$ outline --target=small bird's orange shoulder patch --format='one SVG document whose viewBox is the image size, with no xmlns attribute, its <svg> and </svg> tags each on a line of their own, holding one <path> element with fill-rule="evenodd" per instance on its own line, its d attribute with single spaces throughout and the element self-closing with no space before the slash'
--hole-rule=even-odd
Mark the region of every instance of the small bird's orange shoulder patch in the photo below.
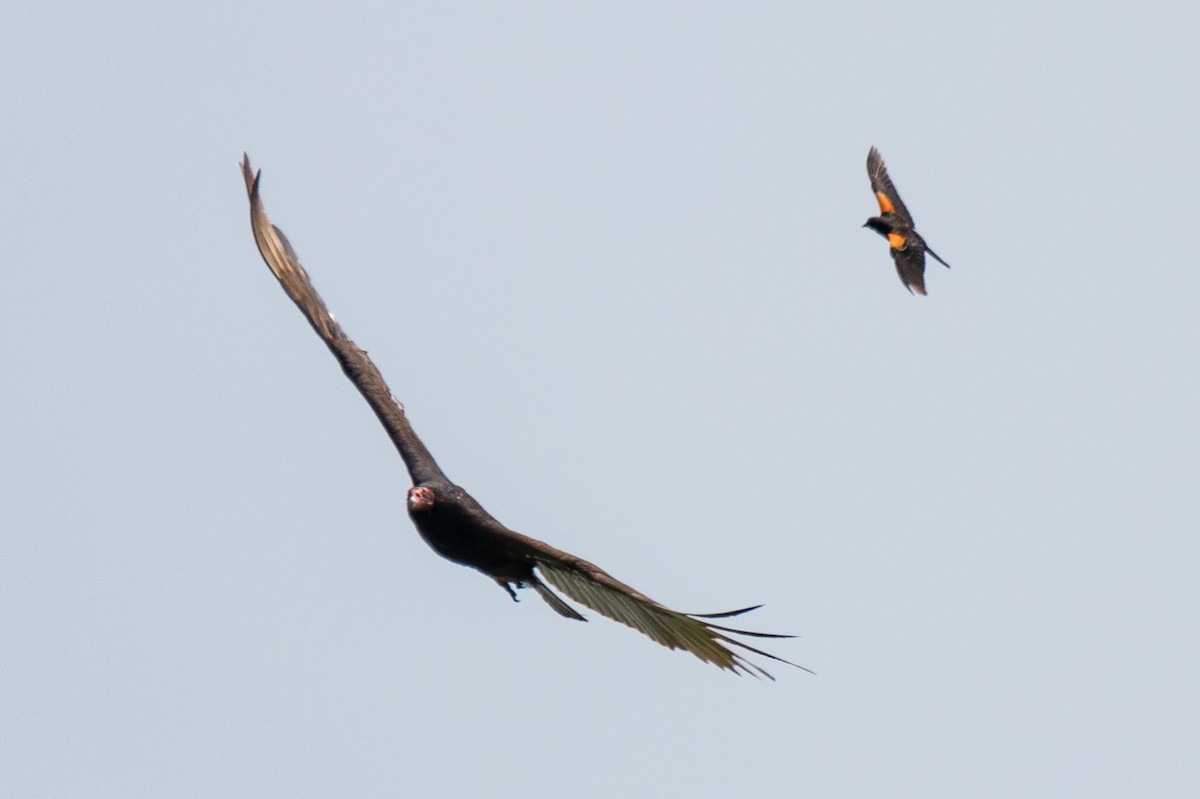
<svg viewBox="0 0 1200 799">
<path fill-rule="evenodd" d="M 907 240 L 901 235 L 896 233 L 888 233 L 887 238 L 892 249 L 904 249 Z"/>
<path fill-rule="evenodd" d="M 876 196 L 882 213 L 884 214 L 893 212 L 894 208 L 893 204 L 889 198 L 882 192 L 876 192 Z"/>
</svg>

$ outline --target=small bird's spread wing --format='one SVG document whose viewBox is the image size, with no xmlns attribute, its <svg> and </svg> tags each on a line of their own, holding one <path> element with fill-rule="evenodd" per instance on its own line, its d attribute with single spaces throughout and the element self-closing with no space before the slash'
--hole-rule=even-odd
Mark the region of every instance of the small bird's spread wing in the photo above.
<svg viewBox="0 0 1200 799">
<path fill-rule="evenodd" d="M 911 245 L 901 249 L 892 248 L 890 252 L 894 260 L 897 271 L 905 287 L 916 294 L 927 295 L 924 283 L 925 261 L 924 251 L 920 246 Z"/>
<path fill-rule="evenodd" d="M 881 214 L 895 213 L 897 217 L 910 226 L 914 224 L 912 218 L 900 197 L 888 174 L 884 160 L 876 148 L 872 147 L 869 152 L 867 162 L 867 169 L 872 189 L 875 193 L 881 209 Z"/>
<path fill-rule="evenodd" d="M 595 565 L 542 544 L 556 554 L 544 553 L 534 557 L 539 573 L 552 585 L 571 598 L 609 618 L 631 627 L 670 649 L 684 649 L 704 661 L 736 673 L 742 672 L 774 679 L 770 673 L 746 659 L 728 645 L 811 672 L 807 669 L 730 637 L 726 633 L 766 638 L 788 638 L 793 636 L 745 631 L 716 625 L 705 619 L 729 617 L 753 610 L 758 606 L 714 614 L 688 614 L 671 610 L 616 579 Z"/>
<path fill-rule="evenodd" d="M 269 221 L 259 194 L 260 172 L 254 172 L 245 154 L 241 166 L 249 198 L 252 230 L 260 254 L 281 285 L 340 363 L 346 375 L 355 385 L 374 411 L 403 458 L 414 484 L 438 478 L 446 478 L 409 423 L 403 408 L 392 394 L 384 379 L 365 351 L 358 347 L 341 328 L 316 290 L 283 232 Z"/>
</svg>

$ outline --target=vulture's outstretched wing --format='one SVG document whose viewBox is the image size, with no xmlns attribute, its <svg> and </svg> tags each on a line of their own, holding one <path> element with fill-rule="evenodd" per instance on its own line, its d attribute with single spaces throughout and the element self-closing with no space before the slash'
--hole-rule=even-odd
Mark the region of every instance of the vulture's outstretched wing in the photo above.
<svg viewBox="0 0 1200 799">
<path fill-rule="evenodd" d="M 753 632 L 715 625 L 705 619 L 730 617 L 754 610 L 757 606 L 715 614 L 688 614 L 672 610 L 623 585 L 597 569 L 605 579 L 599 579 L 597 574 L 537 561 L 538 572 L 552 585 L 571 598 L 609 618 L 635 629 L 669 649 L 684 649 L 700 659 L 736 673 L 746 673 L 775 680 L 769 672 L 748 660 L 728 645 L 813 673 L 810 669 L 796 664 L 730 637 L 727 633 L 764 638 L 789 638 L 794 636 Z"/>
<path fill-rule="evenodd" d="M 758 605 L 727 612 L 708 614 L 684 613 L 670 609 L 615 578 L 594 564 L 535 539 L 513 532 L 512 536 L 524 544 L 540 575 L 550 584 L 572 599 L 605 616 L 641 632 L 667 648 L 686 650 L 702 660 L 736 673 L 743 672 L 774 679 L 768 672 L 747 660 L 727 644 L 812 673 L 811 670 L 729 637 L 727 633 L 760 638 L 792 638 L 787 635 L 754 632 L 720 626 L 706 620 L 732 617 L 757 609 Z"/>
<path fill-rule="evenodd" d="M 392 394 L 384 379 L 365 351 L 358 347 L 343 331 L 320 297 L 283 232 L 268 221 L 259 193 L 260 172 L 252 171 L 248 157 L 245 153 L 241 166 L 249 198 L 252 229 L 260 254 L 281 285 L 337 359 L 346 375 L 358 389 L 377 416 L 402 457 L 414 484 L 445 476 L 427 449 L 414 432 L 401 405 Z"/>
</svg>

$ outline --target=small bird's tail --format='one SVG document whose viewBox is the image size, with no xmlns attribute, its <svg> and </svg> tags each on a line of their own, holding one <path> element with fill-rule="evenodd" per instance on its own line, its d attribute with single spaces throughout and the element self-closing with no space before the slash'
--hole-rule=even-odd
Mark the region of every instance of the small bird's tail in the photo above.
<svg viewBox="0 0 1200 799">
<path fill-rule="evenodd" d="M 931 249 L 926 245 L 926 252 L 935 259 L 947 268 L 950 268 L 950 265 L 946 262 Z"/>
</svg>

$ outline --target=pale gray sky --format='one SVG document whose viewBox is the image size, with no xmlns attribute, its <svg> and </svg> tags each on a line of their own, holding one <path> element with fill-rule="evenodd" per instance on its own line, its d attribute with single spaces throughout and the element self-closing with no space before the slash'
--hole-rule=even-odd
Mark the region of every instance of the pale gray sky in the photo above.
<svg viewBox="0 0 1200 799">
<path fill-rule="evenodd" d="M 3 277 L 0 419 L 0 794 L 7 796 L 340 796 L 1191 797 L 1200 793 L 1198 378 L 1200 282 L 1195 243 L 1200 8 L 1194 3 L 1017 3 L 846 3 L 822 9 L 701 4 L 312 5 L 10 4 L 0 11 L 0 273 Z M 444 469 L 506 524 L 592 560 L 671 607 L 702 612 L 764 602 L 749 624 L 802 636 L 770 649 L 819 673 L 777 669 L 777 684 L 730 676 L 606 620 L 568 624 L 531 595 L 516 606 L 487 578 L 438 558 L 416 535 L 402 508 L 408 477 L 381 428 L 255 253 L 237 161 L 245 149 L 263 170 L 264 199 L 348 333 L 371 352 Z M 954 269 L 929 265 L 927 299 L 903 290 L 881 238 L 859 226 L 875 209 L 863 162 L 876 144 L 922 233 Z"/>
</svg>

